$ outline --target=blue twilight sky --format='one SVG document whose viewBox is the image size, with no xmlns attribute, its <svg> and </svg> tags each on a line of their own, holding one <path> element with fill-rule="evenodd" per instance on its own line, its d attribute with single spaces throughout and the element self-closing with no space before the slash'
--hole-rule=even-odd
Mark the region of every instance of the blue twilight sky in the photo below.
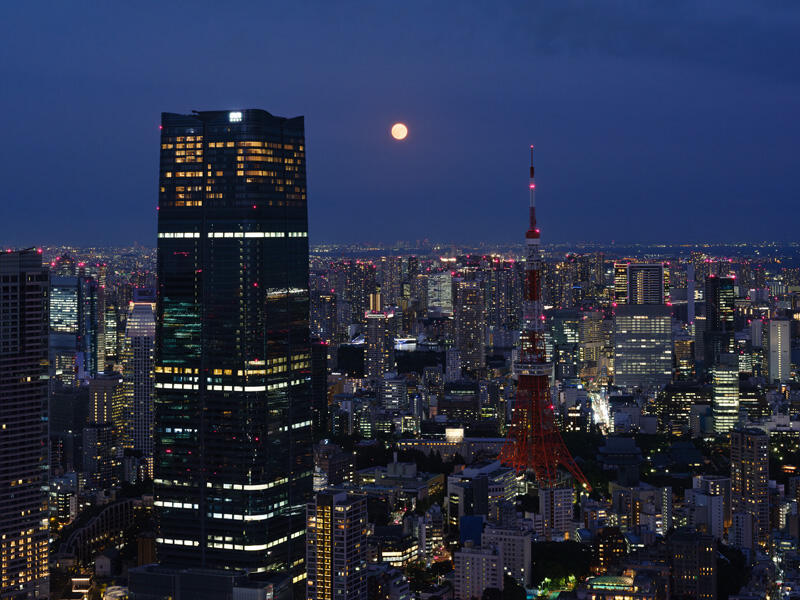
<svg viewBox="0 0 800 600">
<path fill-rule="evenodd" d="M 0 105 L 4 119 L 0 158 L 0 242 L 14 245 L 155 243 L 159 113 L 258 106 L 280 116 L 306 115 L 311 243 L 430 239 L 440 241 L 513 241 L 521 238 L 526 221 L 528 144 L 536 143 L 539 212 L 544 241 L 659 241 L 796 240 L 800 160 L 800 3 L 793 0 L 725 1 L 442 1 L 153 1 L 52 2 L 4 2 L 0 10 Z M 394 121 L 407 122 L 411 135 L 402 143 L 392 141 L 387 131 Z"/>
</svg>

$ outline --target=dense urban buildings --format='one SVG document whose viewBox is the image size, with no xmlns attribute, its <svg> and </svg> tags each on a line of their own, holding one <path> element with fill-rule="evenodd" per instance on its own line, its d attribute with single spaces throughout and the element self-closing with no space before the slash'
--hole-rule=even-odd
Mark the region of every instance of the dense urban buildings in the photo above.
<svg viewBox="0 0 800 600">
<path fill-rule="evenodd" d="M 312 468 L 311 439 L 308 256 L 304 131 L 303 118 L 285 119 L 257 109 L 209 111 L 185 115 L 166 113 L 162 116 L 158 227 L 158 291 L 155 362 L 155 502 L 160 530 L 157 540 L 159 561 L 166 566 L 290 574 L 295 584 L 305 577 L 305 507 L 311 490 Z"/>
<path fill-rule="evenodd" d="M 0 598 L 31 600 L 48 597 L 48 518 L 47 393 L 49 272 L 42 264 L 42 255 L 34 249 L 0 253 L 0 414 Z"/>
</svg>

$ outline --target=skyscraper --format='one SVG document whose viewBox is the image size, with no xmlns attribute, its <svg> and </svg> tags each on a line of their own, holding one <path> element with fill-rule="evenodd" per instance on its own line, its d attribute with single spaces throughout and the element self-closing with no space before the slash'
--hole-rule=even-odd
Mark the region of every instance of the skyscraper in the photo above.
<svg viewBox="0 0 800 600">
<path fill-rule="evenodd" d="M 459 280 L 455 285 L 455 295 L 454 310 L 456 346 L 459 352 L 463 369 L 476 374 L 484 366 L 485 354 L 484 339 L 485 307 L 480 282 Z"/>
<path fill-rule="evenodd" d="M 48 428 L 47 424 L 48 295 L 49 286 L 47 269 L 42 267 L 41 255 L 35 250 L 0 253 L 0 280 L 3 290 L 0 300 L 0 597 L 18 600 L 46 597 L 48 593 L 48 543 L 47 450 Z"/>
<path fill-rule="evenodd" d="M 735 521 L 737 514 L 745 514 L 752 525 L 753 544 L 766 546 L 769 540 L 770 525 L 769 520 L 769 434 L 757 428 L 733 429 L 731 436 L 731 508 Z"/>
<path fill-rule="evenodd" d="M 731 353 L 735 351 L 734 338 L 734 323 L 735 301 L 734 279 L 730 277 L 724 277 L 708 276 L 705 282 L 705 327 L 703 337 L 703 346 L 705 367 L 709 369 L 718 362 L 721 354 Z"/>
<path fill-rule="evenodd" d="M 729 432 L 737 423 L 739 416 L 739 372 L 737 356 L 733 354 L 721 354 L 711 369 L 713 394 L 712 403 L 712 412 L 715 432 L 722 434 Z"/>
<path fill-rule="evenodd" d="M 366 376 L 373 381 L 381 380 L 386 372 L 394 368 L 394 340 L 390 330 L 389 321 L 394 315 L 383 311 L 376 310 L 366 312 L 366 354 L 365 358 L 366 364 Z"/>
<path fill-rule="evenodd" d="M 790 332 L 789 321 L 785 319 L 771 319 L 766 328 L 766 349 L 768 354 L 767 367 L 768 381 L 771 383 L 777 382 L 782 383 L 789 381 L 791 373 L 790 336 Z"/>
<path fill-rule="evenodd" d="M 133 300 L 130 304 L 123 346 L 123 370 L 126 398 L 126 420 L 129 424 L 130 436 L 130 446 L 141 458 L 148 476 L 153 477 L 153 403 L 154 381 L 155 320 L 154 312 L 155 302 L 153 290 L 143 289 L 135 289 Z"/>
<path fill-rule="evenodd" d="M 614 320 L 614 378 L 615 384 L 622 387 L 647 389 L 660 387 L 670 382 L 672 375 L 672 341 L 671 312 L 670 307 L 663 305 L 632 305 L 616 306 Z"/>
<path fill-rule="evenodd" d="M 627 268 L 627 304 L 665 304 L 668 300 L 669 271 L 663 263 L 630 263 Z"/>
<path fill-rule="evenodd" d="M 303 579 L 305 508 L 312 482 L 307 214 L 303 117 L 284 119 L 259 109 L 162 114 L 158 233 L 158 289 L 155 366 L 155 500 L 160 524 L 159 555 L 164 565 L 288 573 L 296 584 Z"/>
<path fill-rule="evenodd" d="M 367 497 L 342 493 L 320 492 L 307 507 L 307 599 L 312 600 L 367 600 Z"/>
<path fill-rule="evenodd" d="M 90 401 L 88 422 L 83 432 L 84 460 L 84 470 L 87 474 L 88 481 L 92 489 L 101 490 L 109 489 L 118 482 L 121 449 L 128 431 L 125 425 L 126 410 L 124 390 L 120 377 L 112 374 L 112 376 L 99 376 L 91 380 L 89 386 Z"/>
</svg>

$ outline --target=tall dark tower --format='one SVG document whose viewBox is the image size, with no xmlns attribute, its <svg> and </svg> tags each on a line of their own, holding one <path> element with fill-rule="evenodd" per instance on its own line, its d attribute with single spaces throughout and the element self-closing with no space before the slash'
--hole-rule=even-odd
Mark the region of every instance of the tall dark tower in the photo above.
<svg viewBox="0 0 800 600">
<path fill-rule="evenodd" d="M 49 273 L 42 265 L 42 255 L 35 250 L 0 252 L 0 279 L 3 289 L 0 299 L 0 598 L 20 600 L 48 597 L 48 531 L 47 460 L 48 420 L 47 381 L 49 314 L 48 305 Z"/>
<path fill-rule="evenodd" d="M 305 504 L 310 497 L 312 464 L 307 219 L 304 118 L 286 119 L 255 109 L 242 110 L 196 112 L 190 115 L 162 113 L 158 234 L 158 286 L 155 367 L 155 497 L 159 520 L 158 552 L 162 564 L 171 566 L 289 573 L 297 583 L 304 572 Z"/>
<path fill-rule="evenodd" d="M 735 292 L 735 279 L 731 277 L 719 277 L 712 275 L 706 278 L 705 285 L 705 307 L 706 315 L 704 339 L 705 354 L 704 358 L 705 366 L 708 370 L 718 363 L 721 355 L 735 353 L 734 332 Z"/>
<path fill-rule="evenodd" d="M 533 145 L 531 147 L 529 227 L 526 236 L 526 270 L 522 332 L 520 339 L 519 357 L 514 366 L 514 372 L 518 380 L 513 422 L 500 455 L 501 461 L 519 471 L 532 471 L 540 490 L 552 490 L 559 484 L 558 467 L 562 467 L 569 471 L 575 479 L 588 487 L 588 482 L 570 454 L 555 423 L 550 396 L 550 379 L 553 367 L 546 359 L 544 340 L 544 314 L 542 309 L 541 292 L 542 260 L 540 246 L 540 232 L 537 226 L 535 211 L 535 185 L 533 161 Z"/>
</svg>

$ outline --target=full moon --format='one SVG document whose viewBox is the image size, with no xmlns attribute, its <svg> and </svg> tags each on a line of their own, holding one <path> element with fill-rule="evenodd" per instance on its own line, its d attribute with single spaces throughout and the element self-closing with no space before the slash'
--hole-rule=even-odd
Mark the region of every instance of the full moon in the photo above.
<svg viewBox="0 0 800 600">
<path fill-rule="evenodd" d="M 398 140 L 402 140 L 406 138 L 408 134 L 408 129 L 406 125 L 402 123 L 395 123 L 391 128 L 391 134 L 394 139 Z"/>
</svg>

